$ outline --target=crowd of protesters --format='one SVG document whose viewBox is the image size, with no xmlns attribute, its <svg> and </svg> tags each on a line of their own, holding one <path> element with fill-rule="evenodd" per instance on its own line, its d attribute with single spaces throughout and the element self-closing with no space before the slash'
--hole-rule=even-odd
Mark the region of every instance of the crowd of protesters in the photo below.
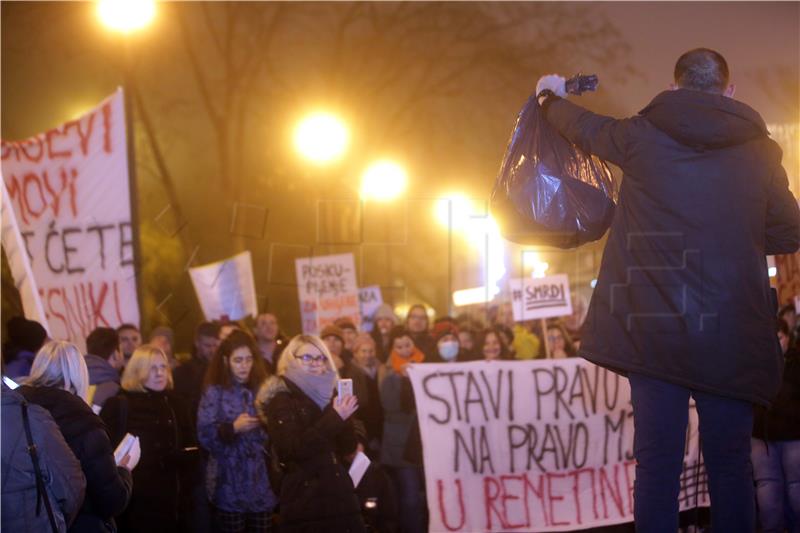
<svg viewBox="0 0 800 533">
<path fill-rule="evenodd" d="M 485 317 L 441 317 L 432 322 L 429 310 L 421 304 L 411 306 L 402 322 L 386 303 L 375 312 L 370 333 L 343 317 L 322 329 L 319 336 L 298 335 L 290 340 L 281 331 L 276 314 L 261 313 L 252 324 L 203 322 L 197 326 L 190 358 L 176 353 L 172 330 L 158 326 L 145 338 L 135 325 L 125 324 L 116 329 L 98 328 L 88 335 L 84 355 L 71 343 L 49 339 L 40 324 L 17 316 L 7 322 L 9 340 L 3 347 L 4 375 L 22 385 L 13 391 L 3 383 L 3 482 L 2 529 L 10 531 L 196 531 L 200 532 L 329 531 L 420 532 L 428 530 L 422 447 L 412 387 L 407 374 L 408 364 L 575 357 L 579 343 L 578 334 L 559 321 L 515 323 L 510 305 L 497 306 Z M 787 361 L 783 389 L 770 410 L 756 409 L 752 457 L 760 520 L 764 532 L 797 526 L 800 513 L 800 357 L 797 350 L 797 318 L 792 307 L 781 310 L 778 335 Z M 347 469 L 360 452 L 372 461 L 355 489 Z M 115 453 L 127 434 L 137 436 L 141 452 Z M 353 380 L 353 396 L 338 398 L 335 387 L 339 377 Z M 30 439 L 41 452 L 32 458 Z M 629 525 L 603 529 L 628 532 Z"/>
</svg>

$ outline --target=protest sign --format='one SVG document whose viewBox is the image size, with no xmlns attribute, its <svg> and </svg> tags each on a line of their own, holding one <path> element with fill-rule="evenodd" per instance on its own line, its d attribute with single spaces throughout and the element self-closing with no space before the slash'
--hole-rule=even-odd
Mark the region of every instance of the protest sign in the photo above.
<svg viewBox="0 0 800 533">
<path fill-rule="evenodd" d="M 249 251 L 245 251 L 229 259 L 197 267 L 191 268 L 189 272 L 196 293 L 206 320 L 218 320 L 225 317 L 231 320 L 238 320 L 249 315 L 256 317 L 258 313 L 252 265 L 252 259 Z"/>
<path fill-rule="evenodd" d="M 114 327 L 126 322 L 138 324 L 139 316 L 134 268 L 134 249 L 129 190 L 123 95 L 120 90 L 83 116 L 23 141 L 1 141 L 2 176 L 25 249 L 49 331 L 53 338 L 70 340 L 83 348 L 85 338 L 95 327 Z M 24 299 L 25 313 L 33 317 L 35 312 Z M 20 272 L 19 265 L 11 267 L 13 272 Z"/>
<path fill-rule="evenodd" d="M 422 440 L 431 532 L 517 531 L 571 531 L 632 521 L 635 466 L 633 455 L 633 422 L 628 381 L 618 375 L 579 359 L 527 361 L 500 361 L 411 365 L 409 372 L 415 395 Z M 709 505 L 707 481 L 699 450 L 696 412 L 691 405 L 679 502 L 682 509 Z"/>
<path fill-rule="evenodd" d="M 326 325 L 341 317 L 348 317 L 358 327 L 361 322 L 358 291 L 355 273 L 354 259 L 352 254 L 338 254 L 296 259 L 296 274 L 302 321 L 302 329 L 304 333 L 318 333 Z"/>
<path fill-rule="evenodd" d="M 511 291 L 513 312 L 515 321 L 522 321 L 562 316 L 572 314 L 572 304 L 570 294 L 568 277 L 565 273 L 538 278 L 513 279 L 509 281 Z"/>
<path fill-rule="evenodd" d="M 375 312 L 383 303 L 380 286 L 376 285 L 365 287 L 359 289 L 359 301 L 362 320 L 361 331 L 368 332 L 372 331 L 373 323 L 372 317 Z"/>
</svg>

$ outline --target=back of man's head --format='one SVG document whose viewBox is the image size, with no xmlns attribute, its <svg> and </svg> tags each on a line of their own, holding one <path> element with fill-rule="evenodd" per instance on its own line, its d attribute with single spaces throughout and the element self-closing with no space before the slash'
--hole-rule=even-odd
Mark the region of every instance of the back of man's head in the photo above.
<svg viewBox="0 0 800 533">
<path fill-rule="evenodd" d="M 202 337 L 210 337 L 217 338 L 219 333 L 220 327 L 218 323 L 212 322 L 201 322 L 197 327 L 195 331 L 195 338 L 196 340 Z"/>
<path fill-rule="evenodd" d="M 696 48 L 685 53 L 677 60 L 674 71 L 674 80 L 676 85 L 681 88 L 705 92 L 722 94 L 729 85 L 729 69 L 726 61 L 721 54 L 713 50 L 705 48 Z"/>
<path fill-rule="evenodd" d="M 95 355 L 107 360 L 119 347 L 119 339 L 117 331 L 115 329 L 103 327 L 98 327 L 90 333 L 86 340 L 87 352 L 90 354 Z"/>
</svg>

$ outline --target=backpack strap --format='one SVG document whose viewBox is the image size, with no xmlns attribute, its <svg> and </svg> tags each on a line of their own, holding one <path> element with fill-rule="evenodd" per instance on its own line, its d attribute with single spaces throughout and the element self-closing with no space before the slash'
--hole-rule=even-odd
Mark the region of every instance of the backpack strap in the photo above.
<svg viewBox="0 0 800 533">
<path fill-rule="evenodd" d="M 40 512 L 41 503 L 43 500 L 48 517 L 53 533 L 58 533 L 58 529 L 51 504 L 47 492 L 43 476 L 41 472 L 37 447 L 33 442 L 28 413 L 28 405 L 27 401 L 23 399 L 21 404 L 23 424 L 27 442 L 27 450 L 31 457 L 34 468 L 37 492 L 37 496 L 36 517 Z"/>
</svg>

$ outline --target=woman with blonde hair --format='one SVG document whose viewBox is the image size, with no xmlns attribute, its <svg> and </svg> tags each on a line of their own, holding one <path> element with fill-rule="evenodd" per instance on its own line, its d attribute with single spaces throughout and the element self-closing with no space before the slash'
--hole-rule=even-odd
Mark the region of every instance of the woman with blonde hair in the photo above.
<svg viewBox="0 0 800 533">
<path fill-rule="evenodd" d="M 259 413 L 266 424 L 272 447 L 283 474 L 279 497 L 281 525 L 287 531 L 365 531 L 359 504 L 352 482 L 342 463 L 342 458 L 354 454 L 357 444 L 351 416 L 358 409 L 358 401 L 355 395 L 342 398 L 334 397 L 338 376 L 334 362 L 326 345 L 318 336 L 298 335 L 289 342 L 282 354 L 276 370 L 277 376 L 270 377 L 260 389 L 256 401 Z"/>
<path fill-rule="evenodd" d="M 50 412 L 69 446 L 81 465 L 86 481 L 85 500 L 69 531 L 82 532 L 97 532 L 113 530 L 115 517 L 125 509 L 130 498 L 132 481 L 127 456 L 122 459 L 119 465 L 115 462 L 112 446 L 104 423 L 92 410 L 87 402 L 89 380 L 85 361 L 77 346 L 71 343 L 62 341 L 50 341 L 41 348 L 33 362 L 30 375 L 17 390 L 30 403 L 38 405 Z"/>
<path fill-rule="evenodd" d="M 190 471 L 188 465 L 196 454 L 185 449 L 195 447 L 195 439 L 187 407 L 181 398 L 174 394 L 171 370 L 167 356 L 158 346 L 146 344 L 135 349 L 123 372 L 120 392 L 106 401 L 100 415 L 108 427 L 116 446 L 127 433 L 139 437 L 142 459 L 133 473 L 134 488 L 130 503 L 118 520 L 119 531 L 173 531 L 178 529 L 178 512 L 180 496 L 188 494 L 189 487 L 181 487 L 181 473 Z"/>
</svg>

